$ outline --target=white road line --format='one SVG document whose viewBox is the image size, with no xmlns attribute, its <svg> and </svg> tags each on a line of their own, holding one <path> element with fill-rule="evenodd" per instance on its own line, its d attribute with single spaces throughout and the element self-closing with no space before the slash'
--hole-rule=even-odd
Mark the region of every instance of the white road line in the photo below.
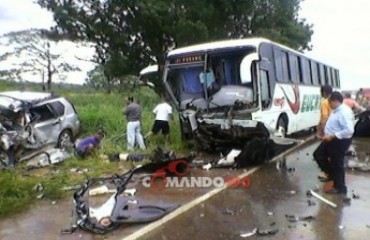
<svg viewBox="0 0 370 240">
<path fill-rule="evenodd" d="M 210 198 L 215 195 L 219 193 L 231 185 L 226 185 L 222 187 L 214 189 L 209 192 L 178 208 L 172 212 L 160 219 L 153 222 L 142 228 L 130 235 L 121 240 L 135 240 L 141 237 L 155 229 L 163 225 L 178 216 Z M 313 140 L 314 140 L 314 136 L 312 136 L 307 138 L 301 143 L 271 159 L 270 162 L 273 162 L 278 160 L 285 155 L 292 153 L 293 151 Z M 250 175 L 260 169 L 263 165 L 253 168 L 245 173 L 238 175 L 239 179 L 242 179 L 247 176 Z"/>
</svg>

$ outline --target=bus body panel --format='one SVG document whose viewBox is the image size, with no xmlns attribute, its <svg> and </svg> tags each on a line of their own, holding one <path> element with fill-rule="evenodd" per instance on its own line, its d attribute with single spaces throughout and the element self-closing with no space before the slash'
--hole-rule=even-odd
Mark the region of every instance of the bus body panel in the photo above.
<svg viewBox="0 0 370 240">
<path fill-rule="evenodd" d="M 320 105 L 321 101 L 320 86 L 328 84 L 336 88 L 340 87 L 339 71 L 325 64 L 307 57 L 301 53 L 265 39 L 258 38 L 222 41 L 196 45 L 173 50 L 168 54 L 163 76 L 167 92 L 178 109 L 182 131 L 189 138 L 198 139 L 209 148 L 213 148 L 215 142 L 224 147 L 232 142 L 241 144 L 245 141 L 256 136 L 266 135 L 267 130 L 271 133 L 276 134 L 280 128 L 285 127 L 285 132 L 289 134 L 314 127 L 318 124 L 320 116 Z M 249 56 L 250 61 L 246 61 L 247 65 L 241 62 Z M 252 128 L 258 128 L 257 132 Z"/>
</svg>

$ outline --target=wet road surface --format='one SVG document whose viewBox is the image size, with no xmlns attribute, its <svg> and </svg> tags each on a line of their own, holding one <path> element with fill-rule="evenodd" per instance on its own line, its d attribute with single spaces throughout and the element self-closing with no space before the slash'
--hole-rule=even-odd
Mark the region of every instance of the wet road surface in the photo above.
<svg viewBox="0 0 370 240">
<path fill-rule="evenodd" d="M 276 163 L 266 164 L 250 176 L 251 184 L 248 188 L 240 187 L 231 187 L 225 190 L 176 217 L 170 221 L 153 230 L 139 239 L 243 239 L 239 233 L 257 228 L 261 230 L 279 230 L 275 235 L 267 236 L 252 236 L 246 239 L 369 239 L 370 233 L 370 172 L 361 172 L 348 170 L 346 177 L 349 195 L 352 198 L 352 190 L 359 195 L 359 199 L 351 199 L 351 205 L 344 205 L 341 197 L 336 195 L 329 195 L 322 192 L 327 184 L 319 182 L 317 176 L 319 172 L 316 163 L 312 161 L 312 153 L 318 143 L 297 150 L 286 157 L 288 171 L 284 169 L 277 170 Z M 123 239 L 149 224 L 126 225 L 106 235 L 94 235 L 78 229 L 73 235 L 61 235 L 59 231 L 70 226 L 72 203 L 70 198 L 53 203 L 44 199 L 28 211 L 0 221 L 0 239 Z M 155 189 L 145 188 L 139 183 L 137 196 L 156 201 L 162 200 L 185 204 L 203 195 L 214 188 L 167 188 L 159 191 Z M 246 171 L 244 170 L 214 169 L 207 171 L 200 169 L 192 169 L 191 176 L 207 176 L 211 177 L 231 175 L 235 176 Z M 333 208 L 312 197 L 307 197 L 306 192 L 310 188 L 315 189 L 326 198 L 338 204 L 338 208 Z M 370 150 L 368 141 L 355 140 L 353 145 L 360 156 L 365 156 Z M 301 220 L 289 222 L 286 215 L 294 215 L 298 217 L 313 216 L 312 220 Z M 309 207 L 308 200 L 316 204 Z"/>
<path fill-rule="evenodd" d="M 277 170 L 275 163 L 270 163 L 251 176 L 252 183 L 249 188 L 229 188 L 209 200 L 203 204 L 194 208 L 171 222 L 146 235 L 143 239 L 205 239 L 244 239 L 240 236 L 240 232 L 247 232 L 255 228 L 263 230 L 279 230 L 276 234 L 268 236 L 253 235 L 247 239 L 342 239 L 370 239 L 370 173 L 347 171 L 346 179 L 349 192 L 348 197 L 352 197 L 352 190 L 359 195 L 360 199 L 351 199 L 351 205 L 343 204 L 342 196 L 325 194 L 323 190 L 330 185 L 319 182 L 317 176 L 319 172 L 316 163 L 312 161 L 311 155 L 317 143 L 301 149 L 287 157 L 287 167 L 296 171 Z M 323 196 L 337 204 L 338 208 L 333 208 L 313 197 L 307 197 L 306 192 L 309 188 L 314 189 Z M 366 149 L 368 143 L 360 141 L 354 141 L 355 149 L 362 152 L 370 150 Z M 286 215 L 293 215 L 302 218 L 312 216 L 312 220 L 300 220 L 290 222 Z"/>
</svg>

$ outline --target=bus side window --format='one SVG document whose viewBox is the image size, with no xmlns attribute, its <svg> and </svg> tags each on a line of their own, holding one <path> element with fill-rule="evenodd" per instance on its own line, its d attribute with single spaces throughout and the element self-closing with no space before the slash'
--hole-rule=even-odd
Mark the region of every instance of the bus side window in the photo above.
<svg viewBox="0 0 370 240">
<path fill-rule="evenodd" d="M 261 99 L 262 109 L 264 109 L 268 108 L 271 102 L 270 89 L 270 87 L 268 73 L 266 70 L 260 70 L 260 83 Z"/>
<path fill-rule="evenodd" d="M 281 53 L 282 69 L 283 74 L 284 82 L 288 82 L 291 81 L 291 73 L 289 61 L 289 56 L 287 52 L 283 51 Z"/>
<path fill-rule="evenodd" d="M 310 61 L 311 71 L 312 82 L 314 85 L 318 85 L 320 84 L 319 81 L 319 71 L 317 63 L 316 63 L 312 61 Z"/>
<path fill-rule="evenodd" d="M 335 71 L 335 69 L 333 68 L 331 68 L 331 77 L 333 86 L 338 87 L 337 84 L 336 76 Z"/>
<path fill-rule="evenodd" d="M 299 60 L 298 56 L 292 53 L 290 53 L 289 56 L 291 76 L 291 81 L 294 83 L 300 83 L 301 81 L 300 76 L 301 78 L 300 73 Z"/>
<path fill-rule="evenodd" d="M 327 66 L 324 66 L 324 70 L 325 84 L 328 85 L 332 85 L 330 83 L 330 79 L 329 75 L 328 68 Z"/>
<path fill-rule="evenodd" d="M 325 80 L 324 67 L 321 63 L 319 66 L 320 78 L 320 85 L 326 85 Z"/>
</svg>

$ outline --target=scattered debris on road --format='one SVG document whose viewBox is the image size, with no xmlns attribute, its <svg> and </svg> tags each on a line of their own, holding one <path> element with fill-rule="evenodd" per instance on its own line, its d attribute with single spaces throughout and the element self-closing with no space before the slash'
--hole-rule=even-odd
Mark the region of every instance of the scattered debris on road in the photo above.
<svg viewBox="0 0 370 240">
<path fill-rule="evenodd" d="M 208 170 L 212 168 L 212 164 L 210 163 L 203 165 L 203 167 L 201 167 L 205 170 Z"/>
<path fill-rule="evenodd" d="M 344 203 L 342 204 L 349 205 L 351 204 L 351 198 L 347 197 L 343 197 L 342 202 Z"/>
<path fill-rule="evenodd" d="M 300 217 L 296 215 L 290 215 L 286 214 L 285 217 L 286 217 L 288 221 L 292 223 L 292 222 L 305 221 L 310 221 L 316 219 L 313 216 L 309 215 L 310 216 Z"/>
<path fill-rule="evenodd" d="M 134 174 L 141 174 L 150 172 L 159 173 L 163 173 L 163 177 L 174 173 L 170 172 L 175 170 L 178 174 L 181 170 L 185 171 L 189 169 L 182 169 L 178 166 L 173 166 L 173 163 L 183 163 L 190 164 L 195 155 L 190 155 L 189 157 L 157 162 L 152 162 L 142 166 L 139 166 L 121 175 L 114 175 L 110 177 L 93 178 L 89 178 L 86 183 L 76 190 L 73 196 L 74 204 L 74 217 L 71 229 L 63 230 L 62 233 L 73 233 L 78 227 L 95 233 L 104 234 L 115 229 L 123 223 L 141 223 L 154 221 L 160 218 L 179 207 L 178 203 L 169 203 L 161 201 L 154 202 L 145 200 L 135 196 L 136 189 L 126 189 L 127 184 L 132 181 Z M 84 195 L 88 192 L 90 196 L 107 193 L 113 193 L 108 200 L 99 207 L 91 207 L 89 204 L 89 199 Z M 115 185 L 115 189 L 109 189 L 105 184 L 97 188 L 88 190 L 97 183 L 101 184 L 103 182 L 110 183 Z M 206 216 L 202 213 L 201 217 Z"/>
<path fill-rule="evenodd" d="M 241 237 L 245 238 L 250 237 L 256 234 L 257 232 L 257 228 L 252 229 L 254 230 L 248 231 L 244 231 L 240 233 L 240 237 Z"/>
<path fill-rule="evenodd" d="M 308 202 L 308 206 L 314 206 L 317 204 L 315 202 L 309 199 L 307 202 Z"/>
<path fill-rule="evenodd" d="M 328 200 L 317 193 L 311 189 L 310 188 L 307 192 L 307 196 L 313 196 L 325 203 L 334 208 L 338 207 L 337 206 L 337 204 L 333 203 L 334 202 Z"/>
<path fill-rule="evenodd" d="M 360 199 L 360 195 L 354 192 L 354 190 L 352 190 L 352 198 L 355 199 Z"/>
<path fill-rule="evenodd" d="M 233 215 L 231 216 L 235 215 L 235 212 L 232 210 L 226 208 L 226 210 L 225 208 L 222 212 L 222 214 L 229 215 Z"/>
<path fill-rule="evenodd" d="M 268 229 L 264 230 L 258 229 L 257 232 L 257 234 L 263 236 L 270 235 L 274 235 L 279 232 L 279 229 Z"/>
</svg>

